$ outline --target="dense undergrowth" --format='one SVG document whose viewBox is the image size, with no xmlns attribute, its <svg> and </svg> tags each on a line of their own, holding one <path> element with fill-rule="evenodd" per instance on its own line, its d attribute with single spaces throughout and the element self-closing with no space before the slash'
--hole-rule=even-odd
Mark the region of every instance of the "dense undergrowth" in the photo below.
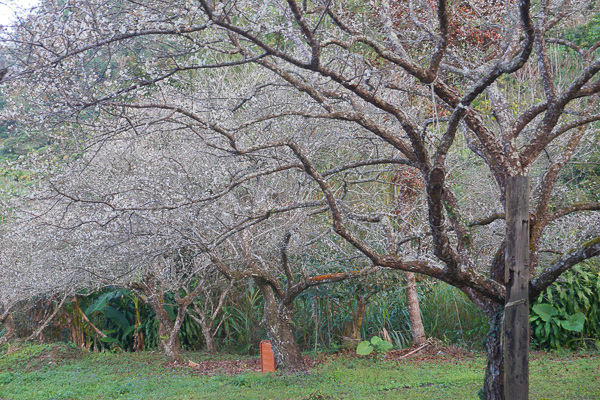
<svg viewBox="0 0 600 400">
<path fill-rule="evenodd" d="M 74 330 L 79 333 L 79 345 L 91 349 L 110 350 L 115 343 L 128 352 L 134 350 L 134 334 L 138 334 L 143 338 L 145 351 L 157 349 L 158 324 L 154 313 L 131 292 L 118 288 L 107 288 L 102 292 L 77 297 L 77 304 L 68 301 L 63 310 L 52 322 L 43 335 L 46 342 L 73 342 Z M 577 348 L 593 349 L 600 347 L 600 274 L 597 265 L 589 263 L 575 268 L 546 290 L 532 306 L 531 318 L 532 328 L 532 348 L 542 349 Z M 366 298 L 356 287 L 333 286 L 306 292 L 296 303 L 294 319 L 296 338 L 303 351 L 334 352 L 340 349 L 345 326 L 350 323 L 359 301 Z M 425 279 L 419 283 L 420 303 L 426 335 L 442 343 L 458 345 L 465 348 L 480 349 L 486 337 L 488 324 L 484 314 L 457 289 L 445 284 Z M 267 337 L 261 322 L 263 301 L 259 291 L 248 285 L 241 285 L 228 297 L 216 339 L 219 351 L 241 354 L 258 354 L 259 342 Z M 361 327 L 363 339 L 386 332 L 396 348 L 409 347 L 411 340 L 407 306 L 401 281 L 395 283 L 368 297 Z M 52 307 L 52 303 L 41 300 L 32 303 L 28 311 L 15 314 L 18 336 L 24 337 L 31 332 L 41 317 Z M 199 324 L 187 315 L 178 336 L 184 350 L 194 351 L 203 350 L 204 340 Z M 85 321 L 73 319 L 79 307 L 95 325 L 110 337 L 101 341 Z M 567 317 L 577 315 L 583 318 L 582 330 L 565 329 Z M 549 317 L 538 314 L 540 303 L 557 311 Z M 165 308 L 174 320 L 176 308 L 167 302 Z"/>
<path fill-rule="evenodd" d="M 483 314 L 457 289 L 439 282 L 425 281 L 420 283 L 420 295 L 424 326 L 428 336 L 444 342 L 477 348 L 485 338 L 488 325 Z M 296 302 L 295 313 L 293 321 L 298 342 L 304 351 L 336 352 L 341 346 L 341 340 L 345 326 L 351 322 L 353 311 L 357 308 L 358 297 L 333 286 L 330 290 L 309 291 Z M 146 349 L 153 350 L 157 348 L 157 338 L 158 322 L 152 310 L 141 302 L 129 291 L 118 288 L 110 288 L 100 293 L 77 297 L 77 307 L 86 313 L 90 320 L 125 350 L 133 350 L 135 332 L 142 332 Z M 216 341 L 220 350 L 241 354 L 257 354 L 260 341 L 267 337 L 261 322 L 263 302 L 260 292 L 251 286 L 243 285 L 230 295 L 224 309 L 223 322 L 216 336 Z M 408 347 L 411 342 L 410 329 L 406 301 L 401 283 L 392 288 L 369 297 L 362 321 L 361 333 L 364 338 L 379 335 L 385 329 L 397 348 Z M 73 327 L 68 324 L 69 317 L 78 324 L 75 328 L 82 331 L 85 347 L 110 349 L 111 343 L 107 340 L 100 342 L 86 322 L 74 319 L 77 315 L 75 304 L 71 300 L 45 331 L 44 340 L 51 342 L 71 342 Z M 27 312 L 15 313 L 18 335 L 24 337 L 33 331 L 40 317 L 47 313 L 53 305 L 40 299 Z M 199 324 L 187 315 L 178 336 L 184 350 L 201 350 L 205 344 Z M 174 320 L 176 308 L 166 302 L 165 308 Z"/>
</svg>

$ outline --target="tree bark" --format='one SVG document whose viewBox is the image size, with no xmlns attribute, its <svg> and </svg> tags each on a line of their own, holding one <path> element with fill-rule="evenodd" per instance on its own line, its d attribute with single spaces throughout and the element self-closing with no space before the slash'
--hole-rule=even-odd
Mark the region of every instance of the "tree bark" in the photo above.
<svg viewBox="0 0 600 400">
<path fill-rule="evenodd" d="M 191 313 L 189 314 L 191 318 L 197 322 L 201 327 L 202 333 L 204 337 L 206 346 L 206 351 L 209 353 L 216 353 L 216 347 L 214 339 L 215 331 L 219 329 L 214 329 L 214 320 L 209 318 L 195 303 L 192 303 L 193 308 L 198 317 Z"/>
<path fill-rule="evenodd" d="M 153 276 L 148 276 L 144 283 L 130 282 L 130 288 L 138 292 L 140 300 L 151 307 L 155 314 L 159 324 L 158 329 L 158 346 L 159 350 L 164 352 L 167 357 L 177 362 L 181 360 L 179 352 L 180 344 L 178 333 L 189 303 L 178 307 L 176 320 L 172 321 L 170 316 L 164 307 L 164 291 L 162 287 L 158 287 L 153 281 Z"/>
<path fill-rule="evenodd" d="M 205 339 L 206 349 L 207 352 L 212 354 L 216 353 L 216 347 L 214 339 L 213 334 L 212 326 L 207 326 L 206 324 L 202 324 L 201 327 L 203 335 Z"/>
<path fill-rule="evenodd" d="M 204 337 L 206 346 L 206 352 L 211 353 L 211 354 L 216 353 L 216 347 L 213 335 L 216 333 L 214 329 L 214 320 L 210 319 L 207 322 L 207 316 L 193 303 L 194 312 L 202 317 L 198 318 L 191 313 L 190 312 L 190 317 L 196 321 L 201 327 L 202 333 Z"/>
<path fill-rule="evenodd" d="M 281 303 L 281 299 L 278 299 L 273 287 L 267 282 L 259 278 L 254 278 L 263 296 L 264 302 L 263 324 L 265 325 L 268 337 L 271 343 L 278 369 L 281 369 L 289 373 L 307 371 L 307 367 L 305 363 L 291 326 L 291 319 L 293 312 L 293 305 L 285 305 Z"/>
<path fill-rule="evenodd" d="M 180 361 L 180 353 L 179 355 L 180 342 L 178 338 L 178 333 L 179 329 L 175 329 L 176 327 L 171 320 L 171 318 L 168 313 L 164 309 L 163 304 L 159 302 L 151 302 L 150 305 L 155 313 L 159 321 L 158 334 L 159 335 L 158 344 L 159 350 L 163 351 L 165 355 L 174 361 Z"/>
<path fill-rule="evenodd" d="M 422 345 L 426 340 L 421 314 L 416 288 L 416 283 L 415 274 L 411 272 L 404 272 L 407 281 L 406 290 L 407 303 L 412 336 L 413 340 L 413 345 L 418 346 Z"/>
<path fill-rule="evenodd" d="M 489 309 L 485 310 L 488 316 L 490 327 L 485 345 L 487 350 L 488 359 L 484 381 L 484 392 L 486 400 L 504 400 L 504 363 L 502 343 L 502 323 L 503 307 L 500 306 L 488 300 L 489 304 Z"/>
</svg>

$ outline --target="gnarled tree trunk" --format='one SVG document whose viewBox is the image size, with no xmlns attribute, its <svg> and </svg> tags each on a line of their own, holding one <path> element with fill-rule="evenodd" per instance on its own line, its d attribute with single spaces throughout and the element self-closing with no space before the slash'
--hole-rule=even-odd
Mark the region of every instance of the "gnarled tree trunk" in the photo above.
<svg viewBox="0 0 600 400">
<path fill-rule="evenodd" d="M 505 400 L 504 391 L 504 356 L 502 344 L 502 326 L 504 311 L 504 306 L 492 300 L 481 295 L 470 288 L 461 288 L 466 295 L 485 313 L 488 319 L 490 326 L 485 343 L 488 356 L 483 388 L 485 400 Z M 503 242 L 495 257 L 493 263 L 501 263 L 500 267 L 492 271 L 490 278 L 499 282 L 504 273 L 503 263 L 505 246 Z"/>
<path fill-rule="evenodd" d="M 259 278 L 254 278 L 263 296 L 264 304 L 263 322 L 265 325 L 269 339 L 271 343 L 278 369 L 282 369 L 290 373 L 295 372 L 306 371 L 307 367 L 305 363 L 291 326 L 291 319 L 293 311 L 293 305 L 285 306 L 277 296 L 272 286 L 267 282 Z"/>
<path fill-rule="evenodd" d="M 503 307 L 496 304 L 491 304 L 490 308 L 487 312 L 490 323 L 486 344 L 488 359 L 484 381 L 484 391 L 486 400 L 504 400 L 504 364 L 502 342 L 502 323 Z"/>
<path fill-rule="evenodd" d="M 214 327 L 214 320 L 207 318 L 207 316 L 194 302 L 192 304 L 194 311 L 199 317 L 198 317 L 192 313 L 189 314 L 191 318 L 195 320 L 201 327 L 202 333 L 204 337 L 206 346 L 206 351 L 209 353 L 216 353 L 216 347 L 214 339 L 214 334 L 216 333 Z"/>
<path fill-rule="evenodd" d="M 155 276 L 149 275 L 143 283 L 133 282 L 130 283 L 130 288 L 138 292 L 140 300 L 141 300 L 152 308 L 159 322 L 158 331 L 158 348 L 166 354 L 166 356 L 175 361 L 181 361 L 179 352 L 180 344 L 178 334 L 186 312 L 189 302 L 182 302 L 182 304 L 178 304 L 177 315 L 175 321 L 172 320 L 169 314 L 164 307 L 164 290 L 162 286 L 158 285 L 153 280 Z"/>
<path fill-rule="evenodd" d="M 207 353 L 216 353 L 216 347 L 213 335 L 213 328 L 211 323 L 209 327 L 208 324 L 202 322 L 201 327 L 202 333 L 205 339 L 206 349 Z"/>
<path fill-rule="evenodd" d="M 159 339 L 158 345 L 160 350 L 165 352 L 166 356 L 175 361 L 180 361 L 179 349 L 180 347 L 180 342 L 178 338 L 179 326 L 173 323 L 169 315 L 164 308 L 162 303 L 158 301 L 151 301 L 150 304 L 158 319 L 159 323 L 158 331 Z"/>
</svg>

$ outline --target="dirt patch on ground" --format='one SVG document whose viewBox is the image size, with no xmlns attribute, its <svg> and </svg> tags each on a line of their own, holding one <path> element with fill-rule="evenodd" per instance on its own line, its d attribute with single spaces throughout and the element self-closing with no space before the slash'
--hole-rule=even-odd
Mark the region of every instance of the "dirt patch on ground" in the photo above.
<svg viewBox="0 0 600 400">
<path fill-rule="evenodd" d="M 407 360 L 413 362 L 435 361 L 438 362 L 455 362 L 473 358 L 478 354 L 455 346 L 438 346 L 430 344 L 422 348 L 416 347 L 391 351 L 386 354 L 384 362 Z M 260 358 L 255 359 L 235 360 L 219 360 L 203 361 L 188 363 L 169 363 L 165 366 L 172 368 L 188 368 L 199 375 L 208 375 L 210 376 L 219 374 L 230 375 L 235 375 L 248 372 L 260 372 Z M 305 361 L 310 370 L 314 368 L 318 365 L 328 363 L 338 358 L 365 358 L 356 354 L 354 350 L 347 350 L 332 354 L 317 355 L 316 357 L 304 356 Z M 365 357 L 368 358 L 377 357 L 374 355 Z"/>
<path fill-rule="evenodd" d="M 248 372 L 260 372 L 260 358 L 255 359 L 237 360 L 221 360 L 192 362 L 192 364 L 188 363 L 168 363 L 166 367 L 177 368 L 188 368 L 199 375 L 206 375 L 210 376 L 219 374 L 230 375 L 235 375 Z M 304 356 L 304 360 L 310 370 L 320 364 L 327 362 L 326 358 L 320 357 L 312 358 L 308 356 Z"/>
<path fill-rule="evenodd" d="M 384 358 L 385 361 L 398 361 L 405 360 L 413 362 L 425 362 L 429 361 L 442 362 L 454 362 L 466 359 L 472 359 L 476 357 L 479 352 L 471 351 L 455 346 L 447 346 L 434 343 L 428 343 L 427 345 L 389 351 Z M 331 355 L 332 358 L 342 357 L 349 358 L 376 358 L 379 356 L 374 353 L 367 356 L 358 356 L 354 350 L 344 350 L 344 351 Z"/>
<path fill-rule="evenodd" d="M 421 349 L 420 347 L 389 351 L 384 359 L 391 361 L 396 360 L 427 361 L 454 361 L 474 358 L 479 353 L 454 346 L 438 346 L 430 344 Z"/>
</svg>

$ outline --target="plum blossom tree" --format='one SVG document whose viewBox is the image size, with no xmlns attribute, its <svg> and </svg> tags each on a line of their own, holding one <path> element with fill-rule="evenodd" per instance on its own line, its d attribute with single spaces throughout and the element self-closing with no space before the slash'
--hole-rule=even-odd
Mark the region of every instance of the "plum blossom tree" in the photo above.
<svg viewBox="0 0 600 400">
<path fill-rule="evenodd" d="M 26 100 L 5 111 L 16 119 L 24 102 L 33 112 L 24 117 L 38 126 L 71 132 L 78 125 L 98 134 L 105 127 L 100 116 L 112 116 L 123 125 L 112 124 L 98 140 L 130 127 L 143 133 L 146 125 L 127 118 L 128 109 L 160 109 L 164 119 L 177 118 L 182 126 L 199 126 L 215 135 L 211 145 L 236 155 L 266 153 L 286 158 L 287 164 L 255 159 L 252 168 L 273 171 L 286 180 L 292 169 L 301 169 L 321 194 L 311 201 L 328 206 L 334 231 L 377 266 L 428 275 L 458 287 L 488 315 L 491 323 L 484 390 L 487 399 L 504 399 L 503 353 L 498 328 L 506 305 L 524 315 L 528 303 L 577 262 L 600 255 L 597 215 L 600 205 L 596 192 L 571 197 L 559 191 L 565 166 L 596 137 L 599 58 L 599 43 L 577 43 L 565 33 L 574 26 L 587 26 L 596 4 L 588 1 L 495 2 L 399 1 L 229 1 L 186 1 L 162 2 L 82 2 L 42 3 L 41 12 L 4 37 L 7 69 L 2 90 L 7 93 L 29 92 Z M 400 164 L 412 169 L 423 178 L 421 219 L 416 223 L 398 216 L 386 199 L 391 167 Z M 588 221 L 575 235 L 565 236 L 557 258 L 542 257 L 547 245 L 560 236 L 562 227 Z M 454 168 L 466 159 L 488 185 L 465 191 L 474 184 Z M 525 297 L 512 302 L 512 287 L 518 263 L 528 266 L 521 287 Z M 208 96 L 207 82 L 228 89 L 220 99 Z M 519 231 L 515 231 L 512 204 L 520 197 Z M 507 235 L 498 242 L 491 239 L 507 218 Z M 187 96 L 170 97 L 167 88 L 186 89 Z M 413 243 L 409 251 L 388 244 L 391 237 L 396 243 Z M 232 71 L 247 71 L 247 80 L 232 79 Z M 520 260 L 511 256 L 516 243 L 522 245 Z M 506 194 L 517 181 L 521 197 Z M 192 98 L 204 98 L 202 116 Z M 394 216 L 387 230 L 381 218 Z"/>
<path fill-rule="evenodd" d="M 305 290 L 313 286 L 361 276 L 371 271 L 371 265 L 355 261 L 362 256 L 354 249 L 346 257 L 338 257 L 336 269 L 323 275 L 317 263 L 333 256 L 343 247 L 328 238 L 333 234 L 322 214 L 327 210 L 324 201 L 311 199 L 315 194 L 312 184 L 299 181 L 303 173 L 292 154 L 272 152 L 271 144 L 245 150 L 239 146 L 235 154 L 222 141 L 222 134 L 203 127 L 201 118 L 193 114 L 195 125 L 191 125 L 186 115 L 184 119 L 174 118 L 172 110 L 159 106 L 127 106 L 120 114 L 121 127 L 112 114 L 106 122 L 96 121 L 97 132 L 84 145 L 83 153 L 67 153 L 68 162 L 62 162 L 49 169 L 40 168 L 41 181 L 38 190 L 27 193 L 35 208 L 23 208 L 29 219 L 22 222 L 43 226 L 43 233 L 59 241 L 52 246 L 46 245 L 47 255 L 38 254 L 40 266 L 49 266 L 49 256 L 58 253 L 71 257 L 69 267 L 87 273 L 80 286 L 115 284 L 131 288 L 153 309 L 159 320 L 161 342 L 166 353 L 175 360 L 179 360 L 177 335 L 189 307 L 193 308 L 210 345 L 216 316 L 222 307 L 227 292 L 235 281 L 252 278 L 258 285 L 265 299 L 264 324 L 272 341 L 279 366 L 289 371 L 306 370 L 305 365 L 291 328 L 294 299 Z M 228 282 L 210 316 L 205 314 L 194 301 L 219 286 L 211 285 L 217 272 Z M 174 322 L 164 308 L 167 291 L 174 294 L 177 315 Z M 315 256 L 311 244 L 328 242 L 326 256 Z M 51 152 L 39 157 L 38 164 L 49 165 L 58 153 Z M 170 90 L 171 98 L 179 93 Z M 31 237 L 32 244 L 40 240 Z"/>
</svg>

